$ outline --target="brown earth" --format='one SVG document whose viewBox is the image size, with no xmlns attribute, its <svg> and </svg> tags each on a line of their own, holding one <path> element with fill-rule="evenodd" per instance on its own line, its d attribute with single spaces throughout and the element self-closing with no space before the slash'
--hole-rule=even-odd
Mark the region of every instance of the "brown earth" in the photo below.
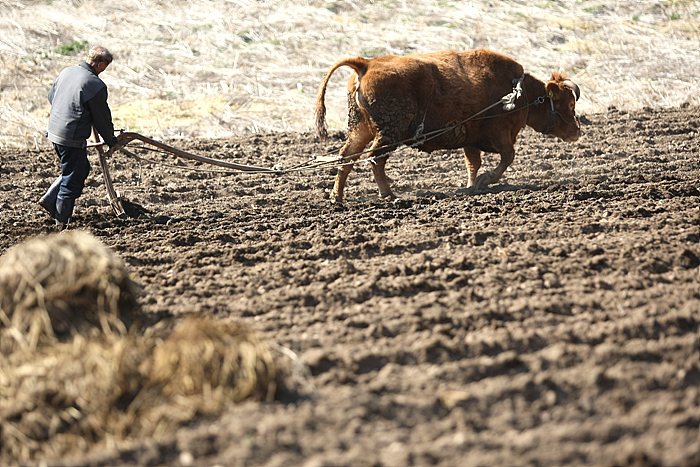
<svg viewBox="0 0 700 467">
<path fill-rule="evenodd" d="M 275 176 L 211 173 L 211 168 L 157 153 L 143 156 L 171 165 L 154 165 L 119 154 L 109 162 L 116 187 L 129 202 L 130 219 L 116 219 L 104 202 L 105 189 L 97 166 L 78 205 L 72 228 L 89 230 L 122 257 L 143 289 L 141 308 L 161 324 L 191 314 L 238 320 L 259 329 L 267 340 L 292 350 L 309 366 L 310 376 L 301 371 L 291 383 L 299 391 L 273 403 L 246 403 L 162 437 L 135 441 L 118 449 L 98 449 L 66 459 L 46 459 L 48 465 L 163 465 L 289 466 L 700 465 L 700 163 L 698 107 L 628 112 L 614 110 L 583 117 L 583 138 L 569 145 L 527 130 L 521 136 L 515 162 L 501 183 L 484 192 L 468 194 L 462 153 L 456 151 L 425 154 L 410 149 L 393 155 L 387 166 L 398 200 L 380 200 L 368 166 L 362 163 L 350 177 L 344 207 L 331 206 L 327 196 L 334 177 L 329 169 Z M 51 221 L 34 203 L 59 171 L 50 149 L 4 152 L 0 169 L 0 252 L 31 237 L 51 232 Z M 248 134 L 224 140 L 174 141 L 172 145 L 206 156 L 248 164 L 292 166 L 329 150 L 310 134 Z M 487 157 L 484 168 L 495 166 L 496 157 Z M 340 146 L 343 135 L 336 135 L 331 145 Z"/>
</svg>

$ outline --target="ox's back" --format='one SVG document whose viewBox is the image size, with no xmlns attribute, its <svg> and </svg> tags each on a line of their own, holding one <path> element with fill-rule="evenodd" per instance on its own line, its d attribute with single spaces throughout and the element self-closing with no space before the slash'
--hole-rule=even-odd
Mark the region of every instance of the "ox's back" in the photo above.
<svg viewBox="0 0 700 467">
<path fill-rule="evenodd" d="M 393 132 L 399 141 L 413 135 L 420 124 L 424 124 L 424 131 L 441 129 L 450 123 L 464 119 L 495 102 L 512 90 L 512 81 L 524 75 L 522 66 L 512 59 L 499 53 L 484 49 L 463 52 L 447 51 L 403 56 L 388 55 L 369 59 L 356 58 L 344 60 L 336 63 L 327 74 L 320 91 L 316 111 L 318 132 L 323 137 L 325 133 L 324 121 L 325 109 L 323 99 L 329 77 L 339 66 L 350 66 L 355 72 L 348 82 L 350 113 L 355 105 L 380 129 Z"/>
<path fill-rule="evenodd" d="M 480 49 L 464 52 L 446 51 L 424 54 L 401 56 L 388 55 L 369 60 L 366 72 L 360 78 L 361 83 L 360 90 L 368 99 L 394 95 L 408 96 L 425 99 L 429 95 L 436 103 L 449 98 L 451 105 L 466 106 L 476 105 L 489 101 L 497 100 L 512 90 L 512 80 L 523 76 L 523 67 L 510 57 L 488 50 Z"/>
</svg>

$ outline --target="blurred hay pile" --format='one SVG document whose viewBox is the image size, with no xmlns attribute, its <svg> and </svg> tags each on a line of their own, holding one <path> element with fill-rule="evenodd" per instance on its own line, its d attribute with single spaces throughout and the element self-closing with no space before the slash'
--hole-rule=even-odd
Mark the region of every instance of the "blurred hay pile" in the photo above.
<svg viewBox="0 0 700 467">
<path fill-rule="evenodd" d="M 259 400 L 272 400 L 275 390 L 275 368 L 268 348 L 247 329 L 234 323 L 222 323 L 216 324 L 209 321 L 190 319 L 179 324 L 165 342 L 154 350 L 150 378 L 162 387 L 162 393 L 168 397 L 183 395 L 204 394 L 215 399 L 226 398 L 238 403 L 249 397 Z"/>
<path fill-rule="evenodd" d="M 5 355 L 18 348 L 34 350 L 39 342 L 48 343 L 55 342 L 56 337 L 78 332 L 88 332 L 93 328 L 99 327 L 106 331 L 115 326 L 124 330 L 124 319 L 128 324 L 135 318 L 137 289 L 121 259 L 113 254 L 100 242 L 86 231 L 71 231 L 64 234 L 32 239 L 23 244 L 10 248 L 0 260 L 0 350 Z"/>
<path fill-rule="evenodd" d="M 220 323 L 205 319 L 187 318 L 180 321 L 169 335 L 156 336 L 150 328 L 140 335 L 134 325 L 127 334 L 125 325 L 116 317 L 128 311 L 134 319 L 138 314 L 133 288 L 123 264 L 92 236 L 83 232 L 71 232 L 32 240 L 9 251 L 0 260 L 0 292 L 3 319 L 0 325 L 4 346 L 0 359 L 0 465 L 18 465 L 60 458 L 70 453 L 85 452 L 98 445 L 108 448 L 131 439 L 169 433 L 198 416 L 218 414 L 228 405 L 247 399 L 272 401 L 277 387 L 277 373 L 269 348 L 252 331 L 234 323 Z"/>
</svg>

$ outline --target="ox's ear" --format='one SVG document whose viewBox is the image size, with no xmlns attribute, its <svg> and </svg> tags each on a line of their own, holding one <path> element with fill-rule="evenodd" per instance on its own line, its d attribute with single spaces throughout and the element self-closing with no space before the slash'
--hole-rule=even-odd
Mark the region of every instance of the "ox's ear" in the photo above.
<svg viewBox="0 0 700 467">
<path fill-rule="evenodd" d="M 556 100 L 559 96 L 561 91 L 559 86 L 557 82 L 553 81 L 548 81 L 545 86 L 545 88 L 547 92 L 547 97 L 551 98 Z"/>
</svg>

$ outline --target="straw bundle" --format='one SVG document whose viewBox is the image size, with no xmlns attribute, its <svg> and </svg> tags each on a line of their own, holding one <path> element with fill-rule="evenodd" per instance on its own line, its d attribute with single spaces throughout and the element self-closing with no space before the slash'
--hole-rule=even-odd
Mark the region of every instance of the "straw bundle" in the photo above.
<svg viewBox="0 0 700 467">
<path fill-rule="evenodd" d="M 215 391 L 221 391 L 221 395 L 234 401 L 239 402 L 249 397 L 259 400 L 273 400 L 276 388 L 275 379 L 275 367 L 268 348 L 251 332 L 237 323 L 220 323 L 199 319 L 188 319 L 178 324 L 174 331 L 165 342 L 154 350 L 151 379 L 162 385 L 162 391 L 165 396 L 176 396 L 207 395 Z"/>
<path fill-rule="evenodd" d="M 183 319 L 165 340 L 146 336 L 107 334 L 86 339 L 78 334 L 73 341 L 40 347 L 35 351 L 18 351 L 0 361 L 0 465 L 26 464 L 33 461 L 60 458 L 72 453 L 85 452 L 97 446 L 116 446 L 146 437 L 166 435 L 201 415 L 219 414 L 230 404 L 246 399 L 273 400 L 277 384 L 277 372 L 268 346 L 259 340 L 252 331 L 233 323 L 218 323 L 204 319 Z"/>
<path fill-rule="evenodd" d="M 73 342 L 40 347 L 37 351 L 19 351 L 0 361 L 0 465 L 24 465 L 36 459 L 57 459 L 71 452 L 83 451 L 103 439 L 118 439 L 129 433 L 133 417 L 125 408 L 142 387 L 143 377 L 138 370 L 146 355 L 146 349 L 142 342 L 132 338 L 100 339 L 87 340 L 78 335 Z"/>
<path fill-rule="evenodd" d="M 0 260 L 0 351 L 6 354 L 20 348 L 35 349 L 39 343 L 53 342 L 57 339 L 63 339 L 73 333 L 97 327 L 105 331 L 116 330 L 125 331 L 125 324 L 121 318 L 128 324 L 135 318 L 137 286 L 130 278 L 123 261 L 89 233 L 82 231 L 72 231 L 61 234 L 35 238 L 9 249 Z"/>
</svg>

